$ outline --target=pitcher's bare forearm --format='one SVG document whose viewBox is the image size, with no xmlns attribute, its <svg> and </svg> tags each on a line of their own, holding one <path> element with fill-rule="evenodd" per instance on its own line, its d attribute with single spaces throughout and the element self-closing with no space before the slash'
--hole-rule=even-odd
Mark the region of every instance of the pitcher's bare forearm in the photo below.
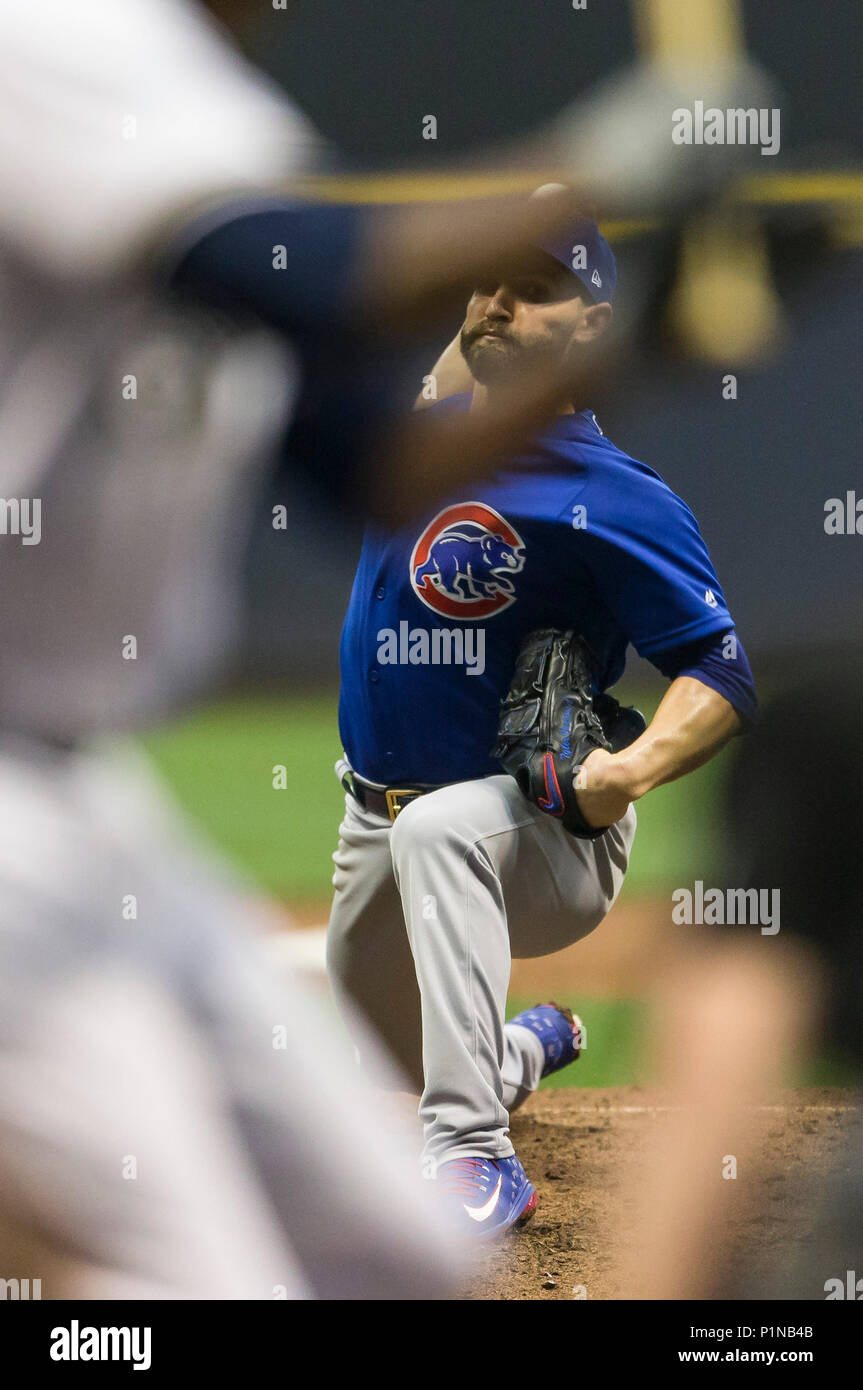
<svg viewBox="0 0 863 1390">
<path fill-rule="evenodd" d="M 657 786 L 675 780 L 709 761 L 743 726 L 740 716 L 728 700 L 710 687 L 690 676 L 682 676 L 672 681 L 646 731 L 628 747 L 616 754 L 597 749 L 584 762 L 584 787 L 578 790 L 579 805 L 588 822 L 596 826 L 613 824 L 624 815 L 629 805 Z"/>
</svg>

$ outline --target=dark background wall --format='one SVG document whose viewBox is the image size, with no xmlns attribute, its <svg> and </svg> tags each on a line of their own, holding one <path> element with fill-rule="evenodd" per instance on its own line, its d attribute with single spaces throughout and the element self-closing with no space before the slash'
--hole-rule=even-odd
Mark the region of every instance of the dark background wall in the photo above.
<svg viewBox="0 0 863 1390">
<path fill-rule="evenodd" d="M 635 57 L 637 46 L 629 0 L 587 0 L 587 9 L 575 11 L 570 0 L 296 0 L 283 11 L 264 11 L 254 43 L 255 57 L 287 86 L 323 133 L 364 165 L 450 154 L 476 144 L 510 137 L 550 116 L 598 79 Z M 860 74 L 861 14 L 856 0 L 743 0 L 744 26 L 748 52 L 768 67 L 784 88 L 783 121 L 793 144 L 843 148 L 861 132 Z M 431 111 L 440 119 L 436 148 L 421 138 L 421 117 Z"/>
</svg>

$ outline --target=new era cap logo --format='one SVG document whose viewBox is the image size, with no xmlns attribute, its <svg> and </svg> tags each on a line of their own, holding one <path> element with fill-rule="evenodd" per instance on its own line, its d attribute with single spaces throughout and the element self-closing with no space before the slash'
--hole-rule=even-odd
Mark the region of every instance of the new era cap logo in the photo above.
<svg viewBox="0 0 863 1390">
<path fill-rule="evenodd" d="M 595 285 L 596 287 L 601 288 L 602 284 L 601 278 L 597 270 L 594 270 L 591 276 L 591 283 Z"/>
</svg>

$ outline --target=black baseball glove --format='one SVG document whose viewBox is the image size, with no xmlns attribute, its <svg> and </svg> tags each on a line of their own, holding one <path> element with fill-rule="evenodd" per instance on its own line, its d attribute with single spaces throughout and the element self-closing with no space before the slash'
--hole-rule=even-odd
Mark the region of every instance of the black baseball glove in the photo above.
<svg viewBox="0 0 863 1390">
<path fill-rule="evenodd" d="M 609 827 L 596 828 L 587 823 L 579 809 L 574 780 L 588 754 L 599 748 L 616 753 L 644 732 L 646 721 L 635 707 L 623 707 L 609 694 L 592 694 L 592 656 L 585 642 L 573 632 L 542 628 L 528 635 L 520 649 L 510 689 L 502 702 L 498 738 L 493 755 L 515 779 L 524 795 L 545 813 L 559 818 L 565 829 L 579 838 L 596 839 Z"/>
</svg>

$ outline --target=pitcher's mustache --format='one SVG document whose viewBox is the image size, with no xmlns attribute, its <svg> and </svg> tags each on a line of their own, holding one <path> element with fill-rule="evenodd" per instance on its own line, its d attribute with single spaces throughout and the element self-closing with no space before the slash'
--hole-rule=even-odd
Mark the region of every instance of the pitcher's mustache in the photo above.
<svg viewBox="0 0 863 1390">
<path fill-rule="evenodd" d="M 471 343 L 486 333 L 490 333 L 507 340 L 510 336 L 502 329 L 493 323 L 486 321 L 482 321 L 473 329 L 468 332 L 466 336 L 467 343 Z"/>
</svg>

